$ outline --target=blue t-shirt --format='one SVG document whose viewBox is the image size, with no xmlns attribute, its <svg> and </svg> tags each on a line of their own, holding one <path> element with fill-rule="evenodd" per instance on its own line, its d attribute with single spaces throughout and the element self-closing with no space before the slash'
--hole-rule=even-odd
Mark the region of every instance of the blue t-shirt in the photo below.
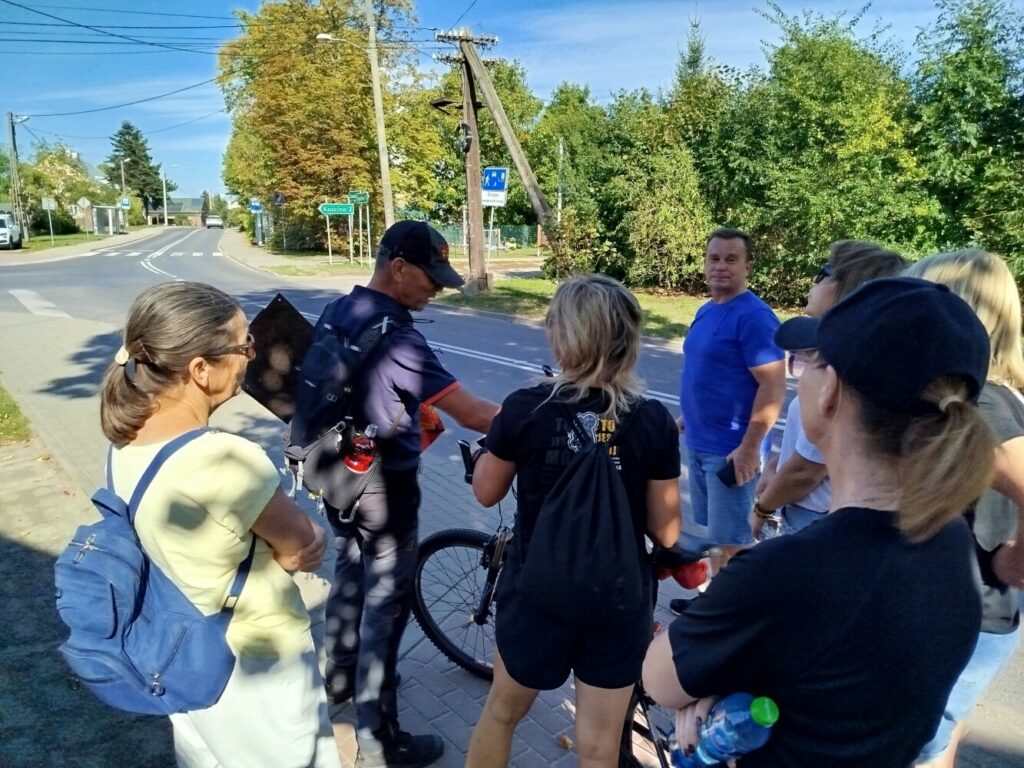
<svg viewBox="0 0 1024 768">
<path fill-rule="evenodd" d="M 402 469 L 417 466 L 420 452 L 419 406 L 435 401 L 459 386 L 458 382 L 441 364 L 421 333 L 414 328 L 412 315 L 395 300 L 383 293 L 357 285 L 349 295 L 335 302 L 331 317 L 337 333 L 350 336 L 356 336 L 371 318 L 383 312 L 389 312 L 399 327 L 390 333 L 369 361 L 356 386 L 361 399 L 356 413 L 361 425 L 372 423 L 379 427 L 378 444 L 384 467 Z"/>
<path fill-rule="evenodd" d="M 680 405 L 685 425 L 685 442 L 688 449 L 724 456 L 739 446 L 748 425 L 758 385 L 750 369 L 784 359 L 784 352 L 774 344 L 773 336 L 780 323 L 771 308 L 753 293 L 745 291 L 729 301 L 719 304 L 709 301 L 698 310 L 683 344 L 684 355 L 681 378 Z"/>
</svg>

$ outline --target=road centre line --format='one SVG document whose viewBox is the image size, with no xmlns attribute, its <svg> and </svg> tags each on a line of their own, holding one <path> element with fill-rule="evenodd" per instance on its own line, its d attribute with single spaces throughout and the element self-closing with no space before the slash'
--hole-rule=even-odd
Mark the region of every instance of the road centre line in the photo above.
<svg viewBox="0 0 1024 768">
<path fill-rule="evenodd" d="M 430 346 L 450 353 L 521 370 L 536 374 L 543 374 L 542 364 L 532 363 L 528 361 L 491 354 L 453 345 L 446 344 L 433 341 L 427 341 Z M 678 395 L 670 394 L 652 390 L 648 390 L 645 394 L 651 398 L 673 406 L 678 404 Z M 320 317 L 303 311 L 304 316 L 310 319 L 315 323 Z"/>
</svg>

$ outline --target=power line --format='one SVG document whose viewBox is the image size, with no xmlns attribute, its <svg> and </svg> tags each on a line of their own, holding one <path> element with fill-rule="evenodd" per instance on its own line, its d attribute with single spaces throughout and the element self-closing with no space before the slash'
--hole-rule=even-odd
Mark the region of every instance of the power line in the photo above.
<svg viewBox="0 0 1024 768">
<path fill-rule="evenodd" d="M 51 113 L 31 114 L 26 116 L 39 118 L 44 117 L 49 117 L 70 116 L 93 113 L 112 110 L 152 101 L 176 94 L 212 83 L 217 80 L 220 76 L 218 76 L 168 92 L 145 98 L 121 104 L 84 110 L 59 113 Z"/>
<path fill-rule="evenodd" d="M 218 114 L 227 112 L 226 108 L 222 108 L 207 114 L 173 125 L 151 130 L 140 130 L 143 134 L 148 135 L 165 132 L 189 125 L 203 120 Z M 64 133 L 53 131 L 49 131 L 38 129 L 40 133 L 64 139 L 89 140 L 105 140 L 111 138 L 108 136 L 91 136 L 71 135 Z"/>
<path fill-rule="evenodd" d="M 451 26 L 450 28 L 455 28 L 459 23 L 468 13 L 476 4 L 479 0 L 472 0 L 469 5 L 458 18 Z"/>
<path fill-rule="evenodd" d="M 15 7 L 62 22 L 67 22 L 75 26 L 94 31 L 110 36 L 138 42 L 143 42 L 130 37 L 111 32 L 106 32 L 100 29 L 87 25 L 75 22 L 41 11 L 11 0 L 0 0 L 3 3 Z M 168 48 L 172 50 L 186 50 L 156 43 L 142 43 L 148 45 L 153 45 Z"/>
<path fill-rule="evenodd" d="M 36 8 L 48 8 L 62 10 L 72 10 L 84 12 L 91 12 L 144 15 L 185 18 L 196 18 L 216 20 L 237 20 L 233 16 L 216 16 L 160 12 L 127 10 L 123 9 L 95 8 L 84 8 L 80 6 L 75 6 L 44 4 L 37 3 Z"/>
</svg>

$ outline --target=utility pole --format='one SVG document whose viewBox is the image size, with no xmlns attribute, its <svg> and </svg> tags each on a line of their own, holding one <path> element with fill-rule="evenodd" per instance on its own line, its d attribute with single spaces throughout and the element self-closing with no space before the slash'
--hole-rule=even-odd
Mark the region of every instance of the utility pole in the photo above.
<svg viewBox="0 0 1024 768">
<path fill-rule="evenodd" d="M 559 150 L 557 171 L 558 177 L 557 215 L 556 219 L 558 224 L 561 224 L 561 220 L 563 200 L 562 169 L 564 146 L 563 138 L 559 136 Z"/>
<path fill-rule="evenodd" d="M 390 227 L 394 222 L 394 206 L 389 164 L 379 72 L 375 17 L 372 0 L 364 0 L 365 15 L 369 30 L 368 54 L 370 63 L 378 148 L 380 166 L 385 227 Z"/>
<path fill-rule="evenodd" d="M 490 77 L 474 45 L 476 41 L 464 30 L 458 30 L 467 33 L 459 36 L 459 46 L 468 67 L 477 80 L 485 102 L 490 110 L 522 181 L 529 200 L 541 226 L 547 230 L 551 211 L 550 204 L 542 191 L 501 103 Z"/>
<path fill-rule="evenodd" d="M 29 240 L 29 229 L 22 201 L 22 192 L 20 184 L 20 175 L 16 141 L 15 122 L 23 122 L 26 118 L 21 118 L 16 121 L 12 112 L 7 112 L 8 142 L 11 184 L 10 186 L 14 216 L 20 227 L 23 240 Z"/>
</svg>

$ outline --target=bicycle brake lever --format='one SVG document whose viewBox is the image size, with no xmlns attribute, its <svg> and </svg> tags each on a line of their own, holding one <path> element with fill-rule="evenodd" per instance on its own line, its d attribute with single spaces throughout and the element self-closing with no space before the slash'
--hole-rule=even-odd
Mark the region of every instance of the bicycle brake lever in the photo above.
<svg viewBox="0 0 1024 768">
<path fill-rule="evenodd" d="M 472 483 L 474 465 L 472 453 L 469 443 L 464 440 L 458 440 L 458 444 L 460 449 L 465 470 L 464 481 L 468 484 Z"/>
</svg>

